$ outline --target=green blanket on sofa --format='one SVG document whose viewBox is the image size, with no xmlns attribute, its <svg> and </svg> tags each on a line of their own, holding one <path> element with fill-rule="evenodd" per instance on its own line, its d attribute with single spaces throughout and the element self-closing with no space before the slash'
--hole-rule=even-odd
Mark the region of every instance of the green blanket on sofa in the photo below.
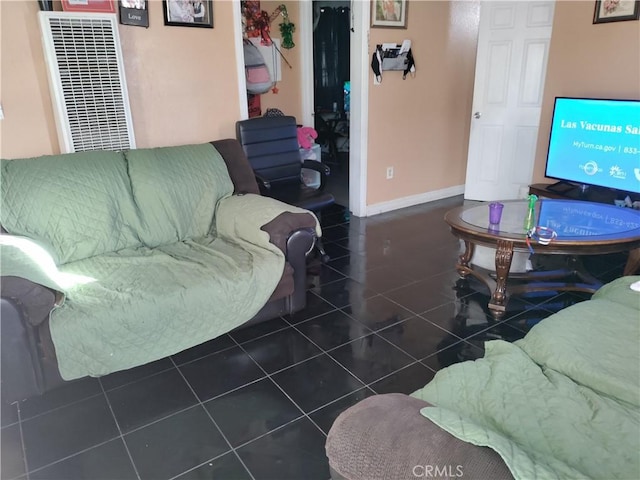
<svg viewBox="0 0 640 480">
<path fill-rule="evenodd" d="M 457 364 L 440 371 L 433 381 L 412 395 L 438 406 L 423 408 L 422 414 L 456 437 L 476 445 L 489 446 L 500 454 L 516 479 L 557 478 L 640 479 L 640 293 L 632 291 L 628 286 L 640 277 L 623 277 L 603 287 L 590 300 L 560 311 L 534 327 L 525 338 L 512 344 L 501 341 L 487 342 L 485 357 L 476 361 Z"/>
<path fill-rule="evenodd" d="M 68 380 L 88 375 L 99 376 L 163 358 L 229 331 L 253 317 L 271 296 L 284 271 L 284 255 L 260 228 L 284 211 L 307 212 L 257 195 L 231 196 L 233 187 L 222 158 L 210 144 L 123 152 L 90 152 L 35 159 L 2 162 L 2 226 L 12 235 L 2 235 L 2 274 L 20 276 L 64 292 L 66 301 L 51 313 L 50 327 L 62 378 Z M 52 183 L 66 187 L 51 189 Z"/>
</svg>

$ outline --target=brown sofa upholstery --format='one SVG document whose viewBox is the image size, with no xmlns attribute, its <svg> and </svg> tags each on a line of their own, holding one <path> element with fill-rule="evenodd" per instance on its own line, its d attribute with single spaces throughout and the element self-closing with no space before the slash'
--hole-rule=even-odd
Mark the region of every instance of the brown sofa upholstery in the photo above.
<svg viewBox="0 0 640 480">
<path fill-rule="evenodd" d="M 62 294 L 23 278 L 3 276 L 1 280 L 1 360 L 2 400 L 7 401 L 20 400 L 52 389 L 65 383 L 58 371 L 55 351 L 49 328 L 49 313 Z M 270 241 L 284 252 L 286 261 L 283 275 L 267 304 L 250 320 L 239 328 L 303 309 L 306 304 L 306 254 L 314 247 L 316 219 L 310 214 L 291 213 L 285 212 L 261 228 L 270 235 Z M 253 173 L 241 147 L 235 138 L 211 142 L 222 155 L 234 185 L 234 194 L 259 193 Z"/>
<path fill-rule="evenodd" d="M 430 405 L 419 399 L 402 394 L 386 394 L 369 397 L 342 413 L 335 421 L 328 435 L 326 446 L 333 480 L 398 480 L 424 478 L 447 479 L 461 478 L 479 480 L 492 480 L 513 479 L 512 475 L 498 454 L 490 448 L 476 446 L 459 440 L 421 415 L 420 409 Z"/>
</svg>

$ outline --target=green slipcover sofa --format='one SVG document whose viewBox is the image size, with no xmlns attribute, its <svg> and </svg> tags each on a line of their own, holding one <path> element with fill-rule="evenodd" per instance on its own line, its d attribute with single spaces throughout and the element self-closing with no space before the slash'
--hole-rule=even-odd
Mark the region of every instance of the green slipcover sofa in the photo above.
<svg viewBox="0 0 640 480">
<path fill-rule="evenodd" d="M 425 478 L 504 479 L 563 479 L 567 478 L 622 479 L 640 478 L 640 292 L 630 288 L 633 283 L 640 289 L 640 276 L 620 278 L 602 287 L 590 300 L 565 308 L 534 326 L 523 339 L 512 343 L 496 340 L 485 343 L 485 358 L 452 365 L 438 372 L 431 382 L 411 395 L 391 394 L 369 397 L 343 412 L 335 421 L 328 435 L 326 446 L 333 479 L 366 480 Z"/>
<path fill-rule="evenodd" d="M 99 376 L 141 365 L 193 347 L 239 327 L 299 310 L 305 306 L 306 257 L 320 231 L 314 214 L 260 195 L 252 171 L 237 140 L 223 140 L 205 144 L 114 152 L 99 151 L 2 161 L 0 224 L 3 230 L 0 239 L 2 258 L 2 396 L 7 401 L 21 399 L 84 376 Z"/>
</svg>

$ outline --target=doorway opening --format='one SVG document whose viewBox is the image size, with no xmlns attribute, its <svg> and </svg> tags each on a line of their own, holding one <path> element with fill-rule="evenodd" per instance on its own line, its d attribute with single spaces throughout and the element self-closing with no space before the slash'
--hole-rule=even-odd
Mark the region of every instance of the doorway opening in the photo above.
<svg viewBox="0 0 640 480">
<path fill-rule="evenodd" d="M 331 175 L 327 178 L 326 190 L 334 196 L 336 203 L 349 208 L 349 143 L 351 94 L 350 59 L 351 14 L 349 1 L 315 0 L 313 4 L 313 59 L 314 127 L 318 133 L 317 143 L 321 145 L 322 161 L 331 167 Z"/>
</svg>

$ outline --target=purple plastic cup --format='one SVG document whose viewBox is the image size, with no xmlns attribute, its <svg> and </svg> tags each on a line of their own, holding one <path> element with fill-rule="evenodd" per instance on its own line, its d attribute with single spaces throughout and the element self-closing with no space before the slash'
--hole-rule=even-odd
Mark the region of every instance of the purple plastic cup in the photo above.
<svg viewBox="0 0 640 480">
<path fill-rule="evenodd" d="M 490 202 L 489 205 L 489 223 L 494 225 L 500 223 L 502 212 L 504 205 L 498 202 Z"/>
</svg>

